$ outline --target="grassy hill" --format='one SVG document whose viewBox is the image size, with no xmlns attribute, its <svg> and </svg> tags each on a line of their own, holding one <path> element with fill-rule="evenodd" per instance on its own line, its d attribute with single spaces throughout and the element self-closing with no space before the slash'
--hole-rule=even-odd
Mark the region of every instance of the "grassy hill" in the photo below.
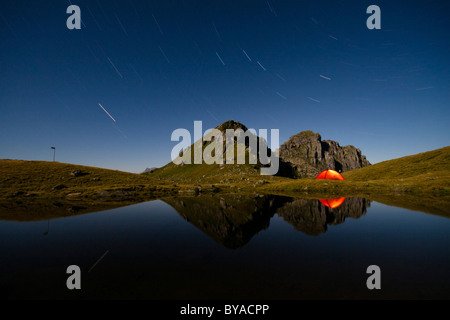
<svg viewBox="0 0 450 320">
<path fill-rule="evenodd" d="M 36 161 L 8 160 L 0 160 L 0 199 L 4 198 L 43 197 L 62 197 L 76 199 L 81 197 L 84 198 L 95 199 L 104 197 L 121 198 L 128 196 L 132 196 L 134 191 L 147 191 L 155 193 L 172 189 L 172 186 L 163 181 L 159 181 L 149 176 L 99 168 L 77 165 L 56 162 Z"/>
<path fill-rule="evenodd" d="M 450 176 L 450 146 L 447 147 L 400 158 L 381 162 L 367 167 L 346 172 L 342 175 L 348 180 L 355 181 L 382 180 L 403 179 L 413 178 L 427 180 L 433 180 L 429 178 L 438 178 L 447 176 Z"/>
<path fill-rule="evenodd" d="M 404 193 L 426 193 L 442 196 L 450 196 L 450 146 L 432 151 L 382 162 L 368 167 L 344 173 L 345 181 L 305 179 L 290 179 L 281 177 L 261 176 L 258 169 L 251 165 L 175 165 L 171 163 L 150 174 L 136 174 L 118 171 L 56 162 L 9 160 L 0 160 L 0 198 L 23 197 L 58 197 L 73 198 L 82 197 L 90 199 L 115 198 L 132 199 L 140 197 L 174 194 L 201 185 L 204 191 L 212 184 L 217 187 L 231 191 L 268 192 L 283 193 L 343 195 Z"/>
<path fill-rule="evenodd" d="M 82 197 L 90 199 L 115 198 L 132 199 L 138 197 L 165 195 L 191 188 L 195 185 L 202 185 L 204 191 L 211 184 L 232 191 L 258 191 L 282 193 L 295 193 L 341 195 L 368 193 L 376 194 L 399 193 L 430 193 L 447 196 L 450 194 L 450 146 L 432 151 L 382 162 L 371 166 L 344 173 L 345 181 L 338 181 L 307 179 L 291 179 L 280 177 L 259 175 L 259 170 L 253 165 L 174 165 L 172 162 L 150 174 L 137 174 L 98 168 L 54 162 L 10 160 L 0 160 L 0 198 L 23 197 L 54 197 L 77 198 Z"/>
<path fill-rule="evenodd" d="M 265 187 L 268 190 L 276 190 L 288 192 L 299 192 L 304 191 L 313 192 L 321 190 L 327 190 L 333 194 L 376 193 L 380 194 L 393 193 L 432 193 L 436 195 L 442 195 L 446 196 L 450 195 L 450 146 L 436 150 L 386 161 L 363 168 L 350 171 L 343 173 L 345 181 L 305 179 L 292 180 Z"/>
<path fill-rule="evenodd" d="M 232 146 L 227 145 L 225 133 L 227 129 L 235 130 L 240 129 L 247 132 L 247 127 L 237 121 L 229 120 L 216 127 L 222 134 L 222 155 L 225 159 L 227 148 L 233 148 L 234 159 L 235 165 L 227 164 L 220 165 L 218 164 L 206 164 L 204 161 L 200 164 L 194 164 L 194 159 L 193 150 L 195 150 L 194 145 L 200 143 L 202 155 L 214 139 L 210 139 L 211 132 L 202 137 L 203 141 L 199 140 L 180 153 L 180 163 L 182 158 L 181 154 L 186 151 L 189 159 L 187 163 L 177 164 L 170 162 L 161 168 L 155 170 L 146 174 L 152 177 L 159 178 L 172 181 L 188 183 L 238 183 L 244 179 L 261 179 L 260 172 L 262 165 L 258 160 L 256 164 L 248 164 L 250 151 L 248 139 L 242 143 L 235 140 Z M 238 145 L 243 148 L 245 157 L 245 164 L 237 164 L 238 152 Z M 259 138 L 255 135 L 251 134 L 257 143 L 257 148 L 259 148 L 258 144 Z"/>
<path fill-rule="evenodd" d="M 350 171 L 343 174 L 345 181 L 302 179 L 286 181 L 261 186 L 258 190 L 270 193 L 290 196 L 294 195 L 309 198 L 316 198 L 320 195 L 326 195 L 330 197 L 345 196 L 362 196 L 386 204 L 443 216 L 450 217 L 450 146 L 440 149 L 386 161 L 363 168 Z"/>
<path fill-rule="evenodd" d="M 154 178 L 160 178 L 164 180 L 177 181 L 183 181 L 190 182 L 194 181 L 198 183 L 215 183 L 238 182 L 242 177 L 255 176 L 259 176 L 259 170 L 250 165 L 245 164 L 241 165 L 222 165 L 214 164 L 210 165 L 204 164 L 196 164 L 176 165 L 171 162 L 169 164 L 151 173 L 144 173 Z"/>
<path fill-rule="evenodd" d="M 444 191 L 448 192 L 450 188 L 450 147 L 446 147 L 440 149 L 382 162 L 365 168 L 350 171 L 343 174 L 344 178 L 349 181 L 375 181 L 389 185 L 398 185 L 416 191 Z"/>
<path fill-rule="evenodd" d="M 9 160 L 0 160 L 0 215 L 17 221 L 15 215 L 11 216 L 11 210 L 23 207 L 23 212 L 46 212 L 37 217 L 32 216 L 32 220 L 69 214 L 78 214 L 92 211 L 94 206 L 101 210 L 106 208 L 177 195 L 191 195 L 216 192 L 273 194 L 309 198 L 330 198 L 340 196 L 360 196 L 388 204 L 395 205 L 415 210 L 448 216 L 450 197 L 450 146 L 432 151 L 382 162 L 371 166 L 344 173 L 345 181 L 306 179 L 293 179 L 271 176 L 261 176 L 258 169 L 252 165 L 175 165 L 171 163 L 151 174 L 136 174 L 112 170 L 56 162 Z"/>
</svg>

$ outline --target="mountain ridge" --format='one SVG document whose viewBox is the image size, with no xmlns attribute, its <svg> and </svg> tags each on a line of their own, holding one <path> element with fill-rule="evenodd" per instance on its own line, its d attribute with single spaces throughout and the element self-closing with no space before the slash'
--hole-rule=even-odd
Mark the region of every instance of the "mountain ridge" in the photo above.
<svg viewBox="0 0 450 320">
<path fill-rule="evenodd" d="M 360 149 L 351 145 L 341 146 L 338 142 L 331 140 L 322 140 L 321 135 L 310 130 L 306 130 L 290 137 L 288 141 L 284 142 L 280 147 L 279 155 L 282 160 L 290 165 L 292 169 L 291 177 L 295 178 L 310 177 L 316 177 L 321 171 L 329 169 L 340 172 L 344 172 L 365 167 L 372 165 L 362 153 Z"/>
<path fill-rule="evenodd" d="M 187 180 L 183 176 L 171 175 L 167 178 L 155 175 L 158 170 L 151 174 L 138 174 L 72 164 L 47 161 L 32 161 L 0 159 L 0 217 L 5 217 L 9 220 L 20 220 L 25 217 L 16 216 L 12 212 L 18 208 L 30 208 L 28 219 L 37 220 L 54 216 L 53 211 L 57 209 L 64 214 L 80 213 L 93 205 L 118 204 L 146 201 L 158 198 L 183 194 L 193 196 L 219 192 L 238 193 L 255 193 L 312 198 L 316 199 L 355 196 L 363 197 L 383 203 L 423 212 L 449 217 L 450 187 L 450 146 L 442 148 L 385 161 L 364 168 L 343 172 L 345 181 L 319 180 L 311 178 L 295 179 L 272 176 L 262 177 L 259 173 L 246 175 L 239 165 L 222 166 L 223 170 L 236 170 L 236 172 L 216 171 L 221 170 L 219 165 L 202 166 L 192 165 L 190 170 L 199 169 L 197 174 L 201 179 Z M 41 202 L 50 207 L 48 216 L 33 215 L 42 210 Z"/>
<path fill-rule="evenodd" d="M 322 140 L 320 134 L 307 130 L 291 136 L 289 140 L 283 143 L 277 151 L 279 160 L 279 169 L 276 176 L 295 178 L 316 177 L 322 170 L 331 169 L 342 172 L 365 167 L 371 164 L 362 153 L 361 150 L 351 145 L 345 146 L 340 146 L 338 142 L 331 140 Z M 177 176 L 182 176 L 189 179 L 197 179 L 205 175 L 198 176 L 202 172 L 210 174 L 227 175 L 229 170 L 234 174 L 258 174 L 262 166 L 258 158 L 257 164 L 248 164 L 250 149 L 249 142 L 245 138 L 245 142 L 246 163 L 239 165 L 239 171 L 228 166 L 224 169 L 223 164 L 210 164 L 206 167 L 204 162 L 200 164 L 194 164 L 192 154 L 190 163 L 179 161 L 170 162 L 161 168 L 153 171 L 158 176 L 166 178 Z M 225 132 L 229 129 L 235 130 L 240 129 L 245 132 L 249 129 L 243 124 L 234 120 L 228 120 L 214 128 L 222 132 L 223 138 L 223 158 L 225 158 L 225 154 L 228 147 Z M 207 132 L 202 138 L 202 152 L 212 143 L 211 132 Z M 197 142 L 180 152 L 179 157 L 185 152 L 191 152 Z M 271 156 L 272 150 L 266 145 L 267 150 L 261 150 Z M 259 137 L 255 134 L 257 143 L 257 151 L 260 152 L 259 147 Z M 235 145 L 235 159 L 237 145 Z"/>
</svg>

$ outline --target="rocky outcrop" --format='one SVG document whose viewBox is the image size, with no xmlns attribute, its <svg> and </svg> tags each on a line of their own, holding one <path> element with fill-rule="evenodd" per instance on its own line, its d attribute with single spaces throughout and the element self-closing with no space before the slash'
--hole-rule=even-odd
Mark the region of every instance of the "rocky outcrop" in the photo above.
<svg viewBox="0 0 450 320">
<path fill-rule="evenodd" d="M 293 136 L 280 147 L 279 156 L 282 161 L 290 165 L 291 169 L 291 177 L 316 177 L 321 171 L 329 169 L 335 170 L 339 172 L 343 172 L 368 166 L 370 163 L 362 153 L 360 149 L 350 145 L 346 146 L 340 146 L 338 142 L 329 140 L 322 140 L 320 134 L 309 131 L 303 131 L 298 134 Z"/>
</svg>

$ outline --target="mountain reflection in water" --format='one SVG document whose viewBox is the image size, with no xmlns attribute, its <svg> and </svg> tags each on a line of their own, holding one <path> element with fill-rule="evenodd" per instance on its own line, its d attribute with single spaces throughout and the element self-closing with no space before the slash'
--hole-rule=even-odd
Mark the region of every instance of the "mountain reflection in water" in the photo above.
<svg viewBox="0 0 450 320">
<path fill-rule="evenodd" d="M 326 232 L 328 225 L 336 225 L 344 222 L 347 217 L 358 218 L 365 214 L 371 201 L 363 198 L 349 198 L 344 201 L 345 198 L 337 199 L 340 203 L 338 207 L 326 206 L 320 202 L 327 200 L 302 199 L 271 195 L 249 195 L 222 194 L 218 195 L 207 195 L 195 197 L 178 197 L 163 200 L 174 208 L 184 219 L 194 225 L 217 242 L 230 249 L 237 249 L 248 243 L 252 237 L 260 231 L 268 228 L 271 219 L 276 213 L 297 230 L 309 235 L 316 236 Z M 332 203 L 338 203 L 333 199 L 327 199 Z"/>
</svg>

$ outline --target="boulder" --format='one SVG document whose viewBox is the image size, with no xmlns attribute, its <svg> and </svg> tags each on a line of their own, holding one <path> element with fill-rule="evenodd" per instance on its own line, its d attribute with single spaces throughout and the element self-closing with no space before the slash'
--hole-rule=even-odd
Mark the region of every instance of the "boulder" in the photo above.
<svg viewBox="0 0 450 320">
<path fill-rule="evenodd" d="M 72 171 L 71 174 L 72 176 L 77 177 L 82 176 L 83 174 L 83 173 L 80 169 L 76 169 Z"/>
</svg>

